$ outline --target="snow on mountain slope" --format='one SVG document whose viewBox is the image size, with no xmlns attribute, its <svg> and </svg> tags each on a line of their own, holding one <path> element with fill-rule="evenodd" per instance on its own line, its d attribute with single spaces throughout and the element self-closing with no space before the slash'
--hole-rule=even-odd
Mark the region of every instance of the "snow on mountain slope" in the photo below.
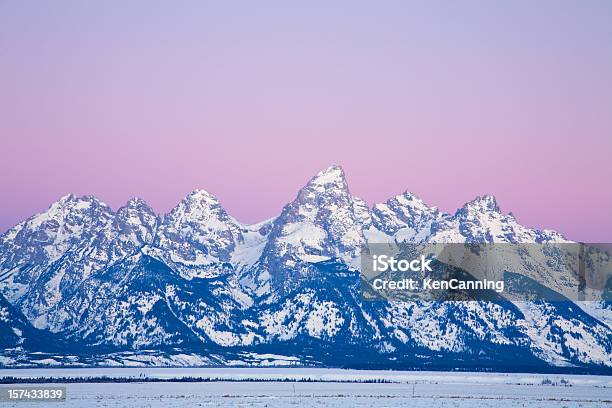
<svg viewBox="0 0 612 408">
<path fill-rule="evenodd" d="M 274 220 L 261 258 L 251 279 L 258 287 L 255 293 L 260 296 L 267 293 L 278 292 L 282 294 L 293 287 L 308 271 L 307 264 L 335 258 L 341 259 L 350 264 L 356 263 L 362 246 L 365 242 L 363 231 L 363 223 L 369 223 L 369 218 L 366 214 L 363 201 L 355 201 L 349 192 L 343 170 L 338 166 L 332 166 L 317 174 L 299 191 L 295 200 L 284 207 L 280 216 Z"/>
<path fill-rule="evenodd" d="M 436 207 L 429 207 L 419 198 L 409 192 L 405 192 L 388 200 L 386 203 L 376 204 L 372 209 L 372 218 L 374 227 L 379 231 L 383 232 L 397 242 L 418 242 L 422 241 L 430 234 L 433 223 L 443 218 L 446 214 L 441 213 Z"/>
<path fill-rule="evenodd" d="M 14 284 L 14 291 L 5 293 L 8 299 L 14 300 L 22 294 L 21 289 L 26 289 L 38 281 L 45 268 L 67 255 L 79 258 L 73 249 L 85 246 L 92 242 L 98 231 L 106 229 L 112 218 L 112 213 L 111 209 L 93 197 L 82 197 L 78 198 L 72 195 L 68 195 L 51 205 L 48 210 L 32 217 L 16 226 L 0 237 L 0 271 L 4 282 L 9 281 Z"/>
<path fill-rule="evenodd" d="M 240 320 L 236 323 L 239 313 L 235 312 L 245 308 L 248 304 L 241 303 L 235 278 L 228 276 L 204 279 L 195 277 L 186 279 L 162 262 L 140 252 L 102 271 L 96 276 L 85 281 L 81 291 L 55 310 L 55 314 L 72 316 L 70 323 L 66 328 L 72 338 L 81 339 L 93 345 L 115 346 L 124 349 L 184 347 L 201 347 L 206 343 L 224 342 L 224 337 L 240 337 Z"/>
<path fill-rule="evenodd" d="M 0 295 L 0 347 L 3 351 L 3 355 L 0 355 L 0 366 L 14 360 L 13 356 L 18 356 L 25 351 L 30 350 L 34 350 L 39 352 L 56 351 L 66 351 L 65 345 L 63 339 L 52 334 L 41 330 L 35 329 L 21 312 Z"/>
<path fill-rule="evenodd" d="M 520 280 L 521 284 L 516 286 L 522 294 L 523 285 L 542 285 L 570 299 L 578 299 L 581 285 L 578 274 L 579 254 L 579 246 L 554 231 L 532 229 L 520 225 L 512 214 L 503 214 L 494 196 L 481 196 L 467 203 L 452 215 L 437 216 L 428 226 L 426 234 L 422 231 L 409 242 L 442 243 L 458 243 L 499 244 L 485 248 L 489 255 L 495 262 L 488 262 L 486 256 L 463 257 L 464 261 L 470 259 L 476 262 L 468 272 L 486 271 L 487 276 L 475 275 L 479 279 L 483 278 L 508 280 L 508 273 L 513 274 L 514 278 Z M 508 290 L 505 295 L 514 296 L 518 294 Z M 602 259 L 600 264 L 607 263 L 611 266 L 612 262 Z M 558 268 L 551 268 L 555 264 L 564 265 Z"/>
<path fill-rule="evenodd" d="M 124 207 L 119 208 L 115 216 L 114 222 L 117 233 L 114 244 L 120 246 L 119 257 L 123 257 L 127 253 L 131 253 L 136 249 L 146 244 L 153 242 L 156 233 L 158 222 L 157 216 L 148 204 L 144 200 L 137 198 L 131 198 Z"/>
<path fill-rule="evenodd" d="M 246 226 L 231 217 L 212 194 L 196 189 L 166 215 L 156 215 L 144 201 L 134 198 L 115 212 L 94 197 L 66 197 L 0 236 L 0 289 L 17 313 L 24 312 L 24 322 L 45 330 L 39 332 L 88 346 L 87 361 L 117 361 L 111 356 L 143 354 L 158 351 L 174 362 L 172 355 L 196 355 L 213 364 L 239 360 L 248 354 L 281 354 L 308 364 L 365 366 L 432 367 L 475 364 L 484 367 L 518 364 L 532 368 L 546 365 L 611 367 L 610 304 L 601 302 L 580 307 L 568 301 L 566 305 L 471 302 L 365 302 L 360 298 L 358 263 L 361 248 L 367 242 L 512 243 L 537 242 L 569 242 L 558 233 L 521 227 L 511 214 L 503 214 L 493 196 L 478 197 L 452 214 L 443 213 L 407 191 L 369 209 L 366 203 L 350 194 L 342 169 L 334 165 L 314 176 L 276 218 Z M 560 254 L 530 253 L 517 272 L 536 278 L 533 265 L 544 265 Z M 559 292 L 576 283 L 559 281 Z M 98 350 L 100 357 L 92 357 L 92 350 Z"/>
<path fill-rule="evenodd" d="M 600 323 L 579 308 L 579 306 L 569 302 L 552 303 L 534 302 L 517 302 L 516 304 L 524 314 L 525 327 L 531 341 L 533 350 L 536 355 L 554 365 L 560 366 L 576 364 L 597 364 L 610 367 L 612 363 L 612 344 L 611 337 L 612 329 L 608 326 Z"/>
<path fill-rule="evenodd" d="M 174 264 L 184 272 L 188 271 L 190 266 L 202 266 L 229 261 L 236 246 L 244 241 L 240 224 L 226 213 L 216 198 L 205 190 L 196 190 L 192 192 L 164 217 L 159 227 L 153 246 L 160 249 L 159 253 L 164 261 Z"/>
<path fill-rule="evenodd" d="M 46 316 L 47 311 L 65 297 L 77 290 L 81 282 L 97 271 L 134 253 L 151 240 L 155 232 L 157 220 L 151 208 L 141 200 L 133 199 L 115 213 L 108 206 L 92 196 L 78 197 L 69 195 L 54 203 L 48 210 L 29 219 L 14 228 L 0 239 L 0 269 L 2 276 L 2 293 L 20 308 L 38 328 L 50 328 L 52 324 Z M 53 330 L 62 330 L 58 325 Z"/>
<path fill-rule="evenodd" d="M 26 340 L 28 332 L 32 333 L 33 329 L 25 317 L 17 311 L 14 308 L 4 297 L 0 296 L 0 347 L 6 349 L 21 346 Z"/>
<path fill-rule="evenodd" d="M 309 261 L 311 256 L 317 256 L 329 258 L 336 257 L 349 261 L 358 255 L 361 246 L 364 242 L 361 225 L 363 218 L 363 207 L 359 207 L 362 202 L 355 203 L 349 192 L 342 169 L 337 166 L 333 166 L 321 172 L 311 180 L 300 190 L 296 199 L 285 207 L 275 222 L 271 234 L 270 249 L 279 257 L 291 256 L 295 260 L 299 259 Z"/>
<path fill-rule="evenodd" d="M 259 223 L 248 225 L 243 225 L 242 229 L 243 241 L 235 248 L 230 262 L 239 270 L 251 267 L 258 261 L 262 254 L 266 245 L 268 236 L 271 230 L 276 218 L 272 218 Z"/>
<path fill-rule="evenodd" d="M 537 243 L 550 242 L 569 242 L 562 235 L 550 230 L 538 230 L 525 227 L 519 224 L 512 214 L 503 214 L 494 196 L 480 196 L 458 209 L 452 217 L 448 216 L 438 219 L 431 227 L 432 233 L 426 237 L 427 242 L 454 243 L 468 242 L 483 243 L 503 242 L 516 243 L 528 243 L 533 242 Z"/>
</svg>

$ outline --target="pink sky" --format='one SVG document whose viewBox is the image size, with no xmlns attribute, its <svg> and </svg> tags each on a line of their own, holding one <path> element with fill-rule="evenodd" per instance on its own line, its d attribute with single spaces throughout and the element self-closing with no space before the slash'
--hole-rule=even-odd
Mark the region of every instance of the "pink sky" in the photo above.
<svg viewBox="0 0 612 408">
<path fill-rule="evenodd" d="M 106 2 L 0 2 L 0 195 L 0 232 L 7 229 L 68 193 L 93 194 L 116 209 L 134 195 L 144 198 L 158 212 L 166 212 L 195 187 L 208 189 L 238 219 L 249 223 L 276 215 L 310 177 L 331 164 L 343 165 L 352 193 L 373 204 L 408 190 L 449 212 L 479 194 L 495 194 L 503 211 L 512 211 L 524 225 L 556 229 L 572 239 L 593 242 L 612 241 L 612 74 L 612 3 L 604 1 L 576 2 L 557 1 L 497 3 L 485 2 L 436 2 L 437 6 L 408 2 L 384 2 L 379 5 L 355 2 L 321 3 L 247 2 L 225 6 L 203 2 L 133 2 L 113 8 Z"/>
</svg>

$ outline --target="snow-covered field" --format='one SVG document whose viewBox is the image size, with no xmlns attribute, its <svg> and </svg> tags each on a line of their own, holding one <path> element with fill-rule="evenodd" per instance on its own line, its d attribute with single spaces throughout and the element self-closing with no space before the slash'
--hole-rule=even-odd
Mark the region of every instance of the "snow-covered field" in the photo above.
<svg viewBox="0 0 612 408">
<path fill-rule="evenodd" d="M 391 407 L 400 406 L 423 407 L 475 407 L 593 407 L 612 406 L 612 376 L 600 376 L 525 374 L 469 373 L 374 371 L 323 369 L 240 369 L 195 368 L 191 369 L 147 368 L 122 369 L 112 368 L 94 368 L 90 369 L 16 369 L 0 370 L 0 378 L 9 376 L 25 378 L 48 377 L 102 377 L 169 378 L 194 377 L 224 379 L 229 381 L 197 382 L 87 383 L 66 384 L 68 399 L 57 406 L 68 407 L 159 407 L 208 406 L 225 407 L 248 406 L 261 407 L 312 406 L 353 407 Z M 294 382 L 273 382 L 284 379 L 331 381 L 355 381 L 384 380 L 390 383 Z M 29 404 L 20 402 L 5 406 L 25 407 L 29 405 L 40 407 L 40 403 Z M 235 382 L 238 380 L 253 380 L 248 382 Z"/>
</svg>

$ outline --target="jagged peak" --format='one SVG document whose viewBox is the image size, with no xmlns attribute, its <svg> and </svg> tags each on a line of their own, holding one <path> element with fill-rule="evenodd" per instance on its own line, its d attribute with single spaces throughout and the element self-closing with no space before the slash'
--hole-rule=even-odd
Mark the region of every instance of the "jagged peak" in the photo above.
<svg viewBox="0 0 612 408">
<path fill-rule="evenodd" d="M 186 212 L 192 213 L 193 212 L 207 212 L 214 208 L 221 208 L 219 201 L 214 195 L 203 189 L 197 189 L 192 191 L 175 206 L 167 215 Z"/>
<path fill-rule="evenodd" d="M 435 213 L 440 212 L 436 206 L 430 206 L 423 201 L 420 197 L 413 193 L 406 190 L 401 194 L 395 196 L 389 199 L 384 203 L 379 203 L 374 205 L 373 210 L 383 210 L 386 208 L 395 207 L 400 206 L 398 207 L 417 209 L 428 212 Z"/>
<path fill-rule="evenodd" d="M 285 206 L 283 211 L 294 209 L 297 207 L 310 206 L 320 208 L 338 200 L 345 202 L 352 199 L 345 179 L 344 172 L 340 166 L 334 165 L 319 172 L 317 175 L 310 179 L 306 185 L 300 189 L 295 200 Z"/>
<path fill-rule="evenodd" d="M 494 195 L 485 195 L 481 196 L 478 196 L 470 202 L 466 203 L 463 207 L 458 210 L 458 213 L 470 212 L 475 211 L 486 211 L 500 213 L 501 211 L 496 199 Z"/>
<path fill-rule="evenodd" d="M 235 224 L 237 223 L 229 216 L 216 197 L 207 191 L 202 189 L 196 189 L 191 192 L 182 200 L 167 214 L 162 218 L 166 221 L 175 220 L 171 222 L 179 221 L 202 222 L 212 219 L 216 219 Z"/>
<path fill-rule="evenodd" d="M 147 202 L 143 199 L 138 197 L 131 197 L 127 202 L 124 207 L 134 208 L 145 207 L 150 208 L 150 207 Z"/>
<path fill-rule="evenodd" d="M 103 205 L 107 205 L 101 201 L 94 195 L 86 195 L 78 196 L 73 193 L 70 193 L 63 196 L 55 202 L 58 203 L 63 203 L 61 204 L 72 203 L 81 201 L 92 202 L 97 202 Z"/>
<path fill-rule="evenodd" d="M 196 202 L 206 203 L 212 205 L 218 205 L 219 203 L 218 199 L 212 194 L 206 190 L 202 189 L 195 189 L 189 193 L 183 201 Z"/>
<path fill-rule="evenodd" d="M 125 205 L 124 205 L 118 209 L 117 213 L 120 214 L 126 211 L 134 210 L 138 210 L 150 213 L 155 214 L 153 210 L 146 201 L 138 197 L 133 197 L 128 200 Z"/>
<path fill-rule="evenodd" d="M 85 210 L 92 207 L 90 206 L 106 208 L 110 210 L 110 207 L 93 195 L 76 196 L 75 194 L 71 193 L 61 197 L 48 208 L 49 209 L 40 214 L 50 213 L 50 212 L 54 213 L 58 211 Z"/>
<path fill-rule="evenodd" d="M 415 194 L 410 192 L 406 190 L 401 194 L 394 197 L 393 199 L 395 199 L 398 203 L 403 204 L 415 204 L 413 203 L 419 204 L 419 205 L 428 207 L 422 199 Z"/>
<path fill-rule="evenodd" d="M 71 214 L 83 214 L 86 216 L 91 211 L 96 212 L 92 217 L 96 217 L 105 213 L 110 216 L 113 214 L 112 209 L 106 204 L 93 195 L 76 196 L 73 192 L 62 197 L 51 204 L 47 209 L 36 214 L 14 227 L 11 231 L 15 232 L 20 229 L 27 226 L 28 229 L 35 229 L 43 225 L 48 221 L 53 220 L 57 221 L 65 219 Z"/>
<path fill-rule="evenodd" d="M 345 174 L 341 166 L 337 165 L 333 165 L 321 171 L 309 181 L 307 185 L 310 186 L 317 185 L 315 186 L 337 185 L 346 188 L 346 183 Z"/>
<path fill-rule="evenodd" d="M 127 201 L 126 205 L 131 206 L 136 206 L 147 205 L 146 201 L 144 199 L 137 197 L 132 197 Z"/>
<path fill-rule="evenodd" d="M 76 198 L 75 194 L 71 193 L 70 193 L 60 197 L 60 199 L 56 201 L 59 203 L 65 203 L 70 202 L 75 200 Z"/>
</svg>

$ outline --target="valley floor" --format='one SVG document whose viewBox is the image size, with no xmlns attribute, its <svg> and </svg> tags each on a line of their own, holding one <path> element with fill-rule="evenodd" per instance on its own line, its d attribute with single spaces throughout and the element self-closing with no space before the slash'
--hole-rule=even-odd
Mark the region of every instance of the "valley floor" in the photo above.
<svg viewBox="0 0 612 408">
<path fill-rule="evenodd" d="M 200 368 L 187 369 L 157 368 L 98 368 L 94 369 L 12 369 L 0 370 L 0 377 L 39 378 L 93 378 L 98 377 L 163 379 L 189 377 L 216 380 L 207 382 L 66 383 L 67 400 L 56 406 L 69 408 L 86 406 L 101 407 L 174 407 L 195 406 L 234 407 L 238 406 L 259 407 L 323 406 L 340 407 L 394 407 L 398 406 L 427 407 L 590 407 L 612 406 L 612 377 L 568 375 L 431 372 L 359 371 L 355 370 L 284 368 L 280 369 Z M 19 402 L 2 406 L 25 407 L 41 407 L 40 403 L 27 403 Z M 385 383 L 358 383 L 353 381 L 377 381 Z"/>
</svg>

